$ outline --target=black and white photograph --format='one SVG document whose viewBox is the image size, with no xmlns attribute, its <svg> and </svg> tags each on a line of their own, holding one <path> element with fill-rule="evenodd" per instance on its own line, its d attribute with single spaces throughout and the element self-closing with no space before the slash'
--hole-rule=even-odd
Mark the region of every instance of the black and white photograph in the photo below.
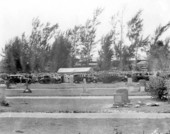
<svg viewBox="0 0 170 134">
<path fill-rule="evenodd" d="M 0 0 L 0 134 L 170 134 L 170 14 L 170 0 Z"/>
</svg>

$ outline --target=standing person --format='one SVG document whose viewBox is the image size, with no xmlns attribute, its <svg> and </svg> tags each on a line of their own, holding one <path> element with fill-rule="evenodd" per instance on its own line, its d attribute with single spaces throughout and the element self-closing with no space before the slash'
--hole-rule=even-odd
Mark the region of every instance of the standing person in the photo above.
<svg viewBox="0 0 170 134">
<path fill-rule="evenodd" d="M 86 81 L 86 77 L 83 77 L 83 92 L 86 92 L 86 86 L 87 82 Z"/>
<path fill-rule="evenodd" d="M 6 100 L 5 89 L 6 91 L 6 85 L 4 84 L 0 84 L 0 105 L 3 106 L 9 106 L 9 104 Z"/>
<path fill-rule="evenodd" d="M 61 83 L 64 83 L 64 75 L 62 75 L 61 78 Z"/>
<path fill-rule="evenodd" d="M 70 75 L 70 83 L 73 84 L 74 78 L 73 80 L 73 75 Z"/>
<path fill-rule="evenodd" d="M 28 76 L 26 79 L 25 87 L 26 85 L 25 91 L 24 89 L 23 93 L 32 93 L 32 91 L 29 87 L 29 84 L 31 84 L 31 80 Z"/>
<path fill-rule="evenodd" d="M 7 89 L 10 89 L 10 77 L 8 75 L 5 81 L 5 82 Z"/>
</svg>

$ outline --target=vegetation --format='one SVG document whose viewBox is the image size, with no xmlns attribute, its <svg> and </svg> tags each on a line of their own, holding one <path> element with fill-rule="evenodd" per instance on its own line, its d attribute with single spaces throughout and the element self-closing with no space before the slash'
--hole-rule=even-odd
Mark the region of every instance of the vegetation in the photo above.
<svg viewBox="0 0 170 134">
<path fill-rule="evenodd" d="M 152 77 L 151 79 L 150 77 L 149 86 L 149 91 L 151 95 L 152 96 L 157 99 L 162 100 L 167 100 L 168 91 L 166 86 L 166 82 L 165 79 L 164 79 L 160 77 Z"/>
<path fill-rule="evenodd" d="M 124 29 L 123 16 L 123 12 L 122 10 L 122 14 L 121 16 L 117 15 L 112 17 L 111 20 L 112 29 L 110 30 L 114 33 L 112 39 L 112 40 L 114 55 L 114 57 L 112 57 L 118 61 L 118 63 L 115 63 L 113 61 L 113 65 L 116 65 L 117 64 L 117 66 L 114 66 L 120 69 L 118 70 L 131 70 L 130 61 L 129 61 L 132 56 L 132 51 L 131 46 L 127 46 L 124 41 Z"/>
<path fill-rule="evenodd" d="M 95 46 L 98 42 L 95 41 L 96 35 L 97 26 L 101 23 L 100 22 L 98 19 L 99 15 L 101 14 L 103 10 L 99 8 L 100 9 L 95 10 L 94 14 L 92 19 L 87 20 L 84 26 L 81 26 L 80 30 L 81 32 L 80 36 L 81 46 L 82 48 L 80 52 L 80 60 L 84 62 L 86 66 L 88 66 L 90 61 L 92 60 L 92 51 Z"/>
<path fill-rule="evenodd" d="M 98 60 L 98 64 L 102 71 L 103 70 L 109 70 L 111 67 L 111 62 L 113 55 L 113 50 L 111 49 L 112 39 L 113 33 L 111 33 L 107 35 L 102 39 L 102 48 L 99 52 L 99 56 L 100 56 Z"/>
<path fill-rule="evenodd" d="M 168 70 L 170 66 L 170 54 L 169 45 L 170 39 L 160 40 L 160 37 L 168 30 L 170 26 L 170 22 L 163 26 L 160 25 L 155 31 L 154 35 L 152 37 L 148 36 L 144 38 L 143 35 L 143 19 L 141 18 L 142 12 L 140 9 L 126 24 L 126 26 L 123 22 L 123 17 L 124 13 L 122 10 L 122 15 L 116 15 L 111 18 L 111 28 L 109 32 L 100 39 L 97 40 L 97 29 L 100 23 L 99 17 L 103 11 L 103 9 L 99 8 L 93 12 L 94 13 L 91 19 L 88 19 L 84 25 L 76 25 L 73 29 L 69 29 L 65 31 L 59 31 L 58 29 L 59 25 L 57 23 L 53 25 L 49 23 L 44 24 L 37 18 L 33 19 L 32 24 L 32 30 L 29 36 L 23 33 L 21 37 L 15 37 L 7 42 L 3 50 L 3 67 L 6 71 L 10 73 L 23 72 L 40 72 L 51 71 L 49 72 L 57 71 L 61 67 L 74 67 L 77 62 L 81 62 L 85 66 L 89 66 L 89 64 L 92 60 L 94 51 L 93 50 L 98 44 L 102 46 L 99 52 L 98 65 L 97 70 L 109 70 L 115 67 L 120 70 L 124 70 L 128 71 L 133 69 L 133 65 L 131 59 L 135 58 L 135 68 L 137 71 L 137 62 L 139 54 L 139 50 L 143 50 L 147 53 L 148 57 L 149 67 L 151 71 L 156 70 Z M 128 44 L 128 39 L 131 44 Z"/>
<path fill-rule="evenodd" d="M 128 22 L 128 31 L 127 36 L 129 39 L 131 43 L 131 48 L 132 56 L 136 57 L 135 58 L 135 70 L 137 70 L 137 66 L 138 54 L 139 49 L 144 46 L 148 44 L 148 38 L 147 36 L 144 40 L 142 35 L 143 25 L 143 19 L 140 18 L 142 11 L 140 11 L 142 10 L 138 11 L 136 15 Z"/>
<path fill-rule="evenodd" d="M 69 65 L 70 54 L 71 48 L 71 44 L 67 38 L 63 36 L 65 35 L 61 34 L 60 35 L 59 34 L 57 38 L 56 36 L 54 43 L 53 42 L 52 47 L 50 51 L 50 58 L 49 62 L 50 70 L 54 72 L 58 70 L 59 68 L 64 67 L 68 67 Z"/>
</svg>

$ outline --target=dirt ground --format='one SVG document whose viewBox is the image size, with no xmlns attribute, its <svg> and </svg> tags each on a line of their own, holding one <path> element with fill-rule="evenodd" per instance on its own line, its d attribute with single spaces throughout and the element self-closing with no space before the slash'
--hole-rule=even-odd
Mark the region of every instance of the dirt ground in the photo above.
<svg viewBox="0 0 170 134">
<path fill-rule="evenodd" d="M 156 129 L 158 129 L 160 133 L 161 132 L 167 132 L 170 130 L 169 125 L 170 127 L 170 119 L 43 119 L 23 118 L 3 118 L 3 121 L 1 118 L 0 123 L 0 133 L 3 134 L 15 134 L 19 133 L 30 134 L 116 134 L 116 128 L 118 132 L 122 132 L 122 134 L 150 134 Z"/>
</svg>

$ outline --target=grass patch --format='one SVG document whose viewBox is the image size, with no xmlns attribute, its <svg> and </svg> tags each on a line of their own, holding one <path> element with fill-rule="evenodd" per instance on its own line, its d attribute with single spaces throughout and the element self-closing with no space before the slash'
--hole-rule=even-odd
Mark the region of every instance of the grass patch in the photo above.
<svg viewBox="0 0 170 134">
<path fill-rule="evenodd" d="M 43 90 L 32 90 L 32 93 L 23 93 L 23 90 L 6 90 L 6 95 L 9 96 L 113 96 L 113 95 L 116 91 L 116 89 L 87 89 L 87 92 L 85 93 L 83 93 L 83 88 L 79 88 L 80 89 L 61 89 L 55 90 L 57 89 Z M 148 95 L 148 93 L 144 92 L 130 92 L 129 95 L 130 95 L 137 96 L 135 95 L 141 96 Z"/>
<path fill-rule="evenodd" d="M 5 118 L 2 120 L 0 120 L 0 127 L 1 133 L 5 134 L 9 134 L 16 133 L 16 131 L 24 132 L 24 134 L 39 134 L 37 133 L 46 134 L 63 134 L 65 133 L 72 134 L 115 134 L 115 131 L 122 132 L 122 134 L 150 134 L 156 129 L 157 129 L 162 133 L 166 133 L 169 129 L 170 124 L 170 120 L 168 119 L 44 119 L 24 118 Z"/>
<path fill-rule="evenodd" d="M 114 112 L 118 110 L 123 111 L 127 111 L 144 112 L 148 113 L 152 112 L 163 113 L 169 113 L 170 109 L 170 104 L 167 102 L 159 102 L 155 100 L 149 99 L 131 99 L 131 105 L 130 105 L 127 107 L 119 107 L 117 108 L 113 107 L 113 99 L 83 99 L 79 98 L 81 99 L 33 99 L 35 100 L 27 99 L 12 99 L 8 100 L 10 105 L 10 107 L 1 107 L 1 112 L 40 112 L 59 113 L 63 112 L 66 113 L 92 113 L 107 113 Z M 159 103 L 159 106 L 147 106 L 146 103 L 149 103 L 147 102 L 154 103 Z M 139 101 L 143 103 L 145 104 L 139 107 L 135 107 L 138 103 Z"/>
<path fill-rule="evenodd" d="M 64 89 L 77 88 L 81 88 L 85 85 L 81 83 L 79 84 L 78 84 L 72 83 L 74 84 L 69 83 L 53 84 L 44 84 L 34 83 L 36 84 L 32 84 L 31 83 L 30 88 L 35 89 Z M 86 86 L 88 88 L 115 88 L 119 87 L 126 86 L 126 83 L 124 82 L 118 82 L 116 83 L 107 84 L 99 83 L 87 83 Z M 14 85 L 11 85 L 11 88 L 14 89 L 21 89 L 25 88 L 25 85 L 23 84 L 18 84 Z"/>
</svg>

